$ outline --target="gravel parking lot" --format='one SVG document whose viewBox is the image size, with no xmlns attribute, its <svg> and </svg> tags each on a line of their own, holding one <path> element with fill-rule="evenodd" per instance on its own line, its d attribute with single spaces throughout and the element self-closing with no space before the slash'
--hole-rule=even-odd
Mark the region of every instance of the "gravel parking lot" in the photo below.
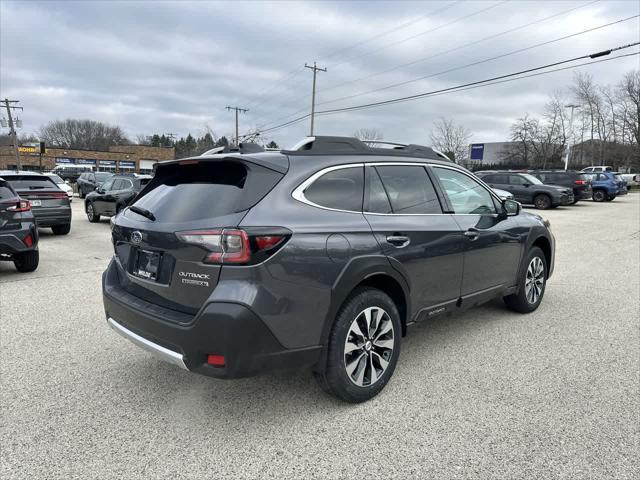
<svg viewBox="0 0 640 480">
<path fill-rule="evenodd" d="M 364 405 L 346 405 L 326 395 L 316 385 L 309 372 L 279 372 L 251 379 L 220 381 L 188 373 L 160 361 L 123 339 L 105 325 L 99 279 L 111 256 L 108 221 L 91 225 L 83 215 L 81 200 L 75 199 L 72 231 L 68 237 L 54 237 L 48 229 L 41 232 L 41 266 L 33 274 L 17 274 L 10 263 L 0 263 L 1 478 L 13 478 L 469 478 L 639 478 L 640 431 L 640 194 L 631 194 L 609 203 L 580 202 L 577 206 L 545 212 L 557 240 L 556 270 L 540 309 L 527 316 L 510 313 L 499 301 L 456 317 L 438 319 L 413 328 L 405 341 L 396 373 L 383 393 Z"/>
</svg>

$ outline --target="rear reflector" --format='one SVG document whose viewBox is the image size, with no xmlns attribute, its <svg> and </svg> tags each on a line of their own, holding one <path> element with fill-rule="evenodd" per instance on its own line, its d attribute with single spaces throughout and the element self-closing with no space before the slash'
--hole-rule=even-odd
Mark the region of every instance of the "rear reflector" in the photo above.
<svg viewBox="0 0 640 480">
<path fill-rule="evenodd" d="M 577 185 L 585 185 L 586 183 L 586 181 L 582 180 L 576 180 L 573 182 Z"/>
<path fill-rule="evenodd" d="M 281 235 L 273 235 L 269 236 L 256 236 L 255 239 L 256 245 L 259 250 L 269 249 L 275 246 L 282 241 L 284 237 Z"/>
<path fill-rule="evenodd" d="M 210 365 L 217 367 L 224 367 L 225 365 L 225 359 L 223 355 L 215 354 L 209 354 L 207 358 L 207 363 Z"/>
<path fill-rule="evenodd" d="M 31 233 L 30 233 L 24 238 L 23 242 L 27 247 L 31 247 L 33 244 L 33 237 Z"/>
</svg>

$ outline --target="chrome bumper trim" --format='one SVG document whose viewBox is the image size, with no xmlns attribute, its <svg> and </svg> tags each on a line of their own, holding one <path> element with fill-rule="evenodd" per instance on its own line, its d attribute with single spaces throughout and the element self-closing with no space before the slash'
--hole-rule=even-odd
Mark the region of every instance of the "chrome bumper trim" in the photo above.
<svg viewBox="0 0 640 480">
<path fill-rule="evenodd" d="M 138 346 L 150 352 L 161 359 L 167 362 L 178 366 L 188 371 L 188 369 L 184 362 L 184 358 L 182 354 L 175 352 L 157 344 L 129 330 L 110 317 L 107 319 L 108 325 L 125 338 L 129 340 Z"/>
</svg>

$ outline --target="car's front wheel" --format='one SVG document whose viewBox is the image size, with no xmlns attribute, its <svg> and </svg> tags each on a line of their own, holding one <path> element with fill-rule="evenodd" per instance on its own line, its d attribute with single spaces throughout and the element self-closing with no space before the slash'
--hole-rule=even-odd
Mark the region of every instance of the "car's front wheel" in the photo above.
<svg viewBox="0 0 640 480">
<path fill-rule="evenodd" d="M 86 212 L 88 220 L 92 223 L 96 223 L 100 221 L 100 215 L 96 214 L 95 209 L 93 203 L 88 203 L 86 206 Z"/>
<path fill-rule="evenodd" d="M 366 401 L 378 394 L 386 385 L 393 373 L 400 353 L 401 322 L 397 307 L 388 295 L 379 290 L 371 288 L 359 288 L 352 293 L 338 313 L 328 341 L 327 361 L 323 371 L 316 372 L 316 378 L 324 390 L 345 401 L 354 403 Z"/>
<path fill-rule="evenodd" d="M 519 280 L 517 293 L 504 297 L 505 304 L 511 309 L 520 313 L 528 313 L 537 309 L 541 302 L 545 291 L 547 275 L 547 266 L 545 256 L 541 249 L 537 247 L 534 247 L 530 250 L 525 262 L 526 267 Z"/>
</svg>

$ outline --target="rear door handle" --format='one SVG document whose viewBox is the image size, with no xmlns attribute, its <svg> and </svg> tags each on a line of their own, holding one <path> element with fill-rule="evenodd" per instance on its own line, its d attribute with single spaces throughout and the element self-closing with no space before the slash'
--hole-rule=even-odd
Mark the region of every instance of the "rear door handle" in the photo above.
<svg viewBox="0 0 640 480">
<path fill-rule="evenodd" d="M 386 237 L 387 242 L 393 245 L 397 248 L 402 248 L 407 246 L 410 242 L 410 238 L 406 236 L 394 235 L 390 236 Z"/>
<path fill-rule="evenodd" d="M 473 241 L 477 239 L 479 235 L 479 231 L 473 227 L 464 232 L 465 237 L 469 238 L 472 242 Z"/>
</svg>

